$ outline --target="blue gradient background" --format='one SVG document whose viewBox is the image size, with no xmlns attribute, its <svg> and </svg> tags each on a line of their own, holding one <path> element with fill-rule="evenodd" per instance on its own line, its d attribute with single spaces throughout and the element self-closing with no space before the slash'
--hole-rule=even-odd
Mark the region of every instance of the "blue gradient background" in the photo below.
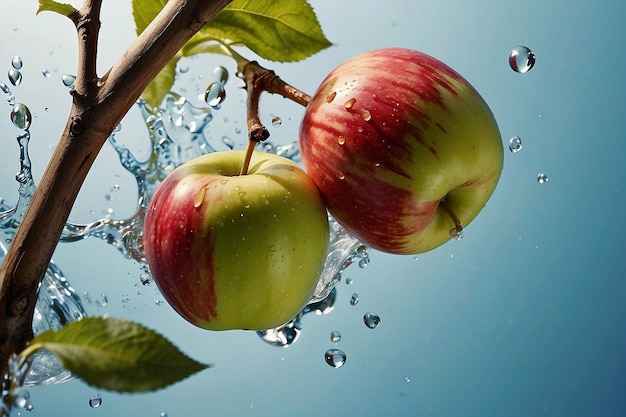
<svg viewBox="0 0 626 417">
<path fill-rule="evenodd" d="M 466 229 L 465 238 L 415 258 L 386 255 L 372 251 L 369 268 L 351 267 L 346 273 L 355 283 L 339 285 L 337 306 L 328 316 L 305 316 L 303 337 L 288 349 L 270 347 L 251 332 L 208 333 L 187 324 L 166 305 L 154 304 L 159 297 L 154 288 L 140 288 L 138 267 L 98 240 L 60 245 L 54 257 L 75 288 L 96 298 L 105 292 L 110 304 L 102 308 L 87 304 L 88 312 L 137 320 L 165 334 L 192 357 L 217 366 L 154 394 L 128 395 L 100 392 L 77 380 L 61 385 L 30 389 L 34 415 L 59 416 L 179 416 L 484 416 L 621 416 L 626 414 L 626 245 L 624 174 L 626 115 L 624 72 L 626 65 L 626 3 L 615 1 L 588 2 L 544 1 L 335 1 L 311 0 L 324 30 L 334 46 L 297 65 L 265 63 L 292 84 L 312 93 L 326 73 L 350 56 L 380 46 L 403 46 L 427 52 L 454 67 L 478 89 L 496 114 L 504 142 L 518 134 L 525 145 L 517 155 L 506 151 L 504 171 L 497 190 L 479 217 Z M 48 12 L 35 17 L 36 1 L 1 1 L 4 25 L 0 25 L 0 60 L 7 71 L 14 54 L 24 58 L 24 82 L 13 91 L 34 113 L 31 148 L 35 176 L 38 181 L 65 121 L 70 99 L 60 80 L 61 74 L 75 72 L 76 38 L 70 22 Z M 135 206 L 135 188 L 131 176 L 123 171 L 109 145 L 102 152 L 70 217 L 79 223 L 101 217 L 108 206 L 115 210 L 114 218 L 131 214 Z M 99 68 L 103 74 L 135 37 L 129 0 L 104 1 Z M 14 204 L 19 153 L 8 107 L 0 122 L 0 195 Z M 230 78 L 227 100 L 210 126 L 216 140 L 227 134 L 242 146 L 245 138 L 235 130 L 245 128 L 243 96 L 237 79 Z M 302 109 L 281 98 L 267 96 L 262 100 L 263 117 L 281 116 L 282 127 L 270 129 L 275 143 L 295 141 Z M 180 78 L 180 88 L 194 96 L 208 84 L 213 66 L 223 63 L 234 74 L 234 65 L 222 57 L 209 56 L 187 61 L 190 70 Z M 537 55 L 536 67 L 524 75 L 513 72 L 507 64 L 508 52 L 516 45 L 528 45 Z M 140 153 L 147 143 L 137 110 L 124 120 L 120 139 Z M 347 352 L 347 365 L 336 370 L 324 364 L 323 352 L 334 346 Z M 362 315 L 374 310 L 382 319 L 380 327 L 372 331 L 362 324 Z M 87 400 L 98 392 L 104 401 L 100 409 L 90 409 Z M 342 332 L 342 341 L 333 344 L 328 337 L 333 329 Z M 110 202 L 104 198 L 114 184 L 121 185 Z M 354 307 L 347 302 L 354 291 L 362 300 Z M 536 182 L 539 171 L 550 177 L 546 184 Z M 54 76 L 45 80 L 40 71 L 49 68 Z"/>
</svg>

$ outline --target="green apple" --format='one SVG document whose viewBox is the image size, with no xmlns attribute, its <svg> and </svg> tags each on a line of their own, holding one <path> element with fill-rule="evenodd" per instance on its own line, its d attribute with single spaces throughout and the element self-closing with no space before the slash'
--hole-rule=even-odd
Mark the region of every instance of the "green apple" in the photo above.
<svg viewBox="0 0 626 417">
<path fill-rule="evenodd" d="M 329 211 L 342 226 L 371 247 L 390 253 L 407 254 L 424 252 L 439 246 L 460 233 L 478 214 L 494 191 L 503 166 L 503 145 L 497 124 L 487 104 L 475 89 L 459 74 L 442 62 L 426 54 L 404 48 L 383 48 L 359 55 L 343 63 L 329 74 L 315 93 L 305 111 L 300 130 L 300 145 L 303 163 L 325 199 Z"/>
<path fill-rule="evenodd" d="M 239 175 L 245 151 L 225 151 L 202 156 L 178 167 L 160 184 L 150 202 L 145 219 L 143 238 L 146 258 L 155 282 L 169 304 L 185 319 L 202 328 L 214 330 L 241 329 L 262 330 L 279 326 L 293 318 L 309 301 L 325 261 L 329 238 L 327 210 L 315 185 L 297 164 L 283 157 L 260 152 L 253 153 L 247 175 Z"/>
</svg>

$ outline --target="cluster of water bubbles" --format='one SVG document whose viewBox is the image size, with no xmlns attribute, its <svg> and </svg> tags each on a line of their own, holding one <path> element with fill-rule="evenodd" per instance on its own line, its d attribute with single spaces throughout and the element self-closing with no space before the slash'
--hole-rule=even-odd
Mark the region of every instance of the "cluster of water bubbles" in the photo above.
<svg viewBox="0 0 626 417">
<path fill-rule="evenodd" d="M 516 72 L 523 74 L 531 70 L 534 66 L 536 61 L 536 57 L 533 51 L 529 48 L 525 46 L 517 46 L 510 51 L 509 54 L 508 61 L 511 68 Z M 521 151 L 523 147 L 522 139 L 518 136 L 514 136 L 509 140 L 508 147 L 512 153 L 517 153 Z M 537 182 L 543 184 L 547 182 L 549 177 L 544 173 L 539 173 L 537 176 Z"/>
</svg>

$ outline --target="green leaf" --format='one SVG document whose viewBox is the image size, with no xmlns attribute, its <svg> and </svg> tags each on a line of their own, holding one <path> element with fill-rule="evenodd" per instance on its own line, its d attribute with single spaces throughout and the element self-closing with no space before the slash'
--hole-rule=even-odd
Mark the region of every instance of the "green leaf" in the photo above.
<svg viewBox="0 0 626 417">
<path fill-rule="evenodd" d="M 168 63 L 150 83 L 142 93 L 142 98 L 153 107 L 159 106 L 167 93 L 171 90 L 175 80 L 176 67 L 179 59 L 179 57 L 175 57 Z"/>
<path fill-rule="evenodd" d="M 64 3 L 60 3 L 53 0 L 39 0 L 39 7 L 36 13 L 38 14 L 43 11 L 50 11 L 58 13 L 67 17 L 69 17 L 73 14 L 78 12 L 75 7 L 69 4 Z"/>
<path fill-rule="evenodd" d="M 236 43 L 242 43 L 263 58 L 273 61 L 284 62 L 295 62 L 306 58 L 332 45 L 323 33 L 313 9 L 306 0 L 234 0 L 203 28 L 200 32 L 206 35 L 227 40 Z"/>
<path fill-rule="evenodd" d="M 26 356 L 40 349 L 46 349 L 57 356 L 65 368 L 81 378 L 90 385 L 103 389 L 121 392 L 143 392 L 159 389 L 183 379 L 210 366 L 195 361 L 181 352 L 161 335 L 136 323 L 110 318 L 94 317 L 67 324 L 57 331 L 48 330 L 36 337 L 28 348 L 23 351 L 22 355 Z"/>
<path fill-rule="evenodd" d="M 163 8 L 167 2 L 167 0 L 132 0 L 132 11 L 136 27 L 136 33 L 137 35 L 141 34 Z"/>
</svg>

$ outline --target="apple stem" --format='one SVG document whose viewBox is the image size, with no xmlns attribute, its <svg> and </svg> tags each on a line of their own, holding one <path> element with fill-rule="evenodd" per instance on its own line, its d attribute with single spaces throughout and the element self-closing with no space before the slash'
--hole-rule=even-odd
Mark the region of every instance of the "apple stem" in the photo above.
<svg viewBox="0 0 626 417">
<path fill-rule="evenodd" d="M 269 138 L 270 134 L 261 122 L 259 115 L 259 102 L 262 91 L 280 95 L 304 106 L 308 104 L 312 97 L 285 82 L 271 70 L 269 70 L 261 66 L 255 61 L 249 61 L 237 54 L 238 55 L 233 57 L 238 61 L 238 75 L 245 83 L 245 88 L 247 92 L 247 116 L 248 144 L 240 175 L 246 175 L 249 167 L 250 160 L 256 144 Z"/>
<path fill-rule="evenodd" d="M 445 196 L 440 202 L 440 206 L 444 209 L 454 223 L 454 227 L 450 229 L 449 233 L 453 237 L 460 240 L 463 236 L 463 227 L 458 217 L 454 211 L 450 206 Z"/>
<path fill-rule="evenodd" d="M 240 175 L 247 175 L 250 163 L 251 158 L 255 148 L 258 142 L 254 140 L 249 140 L 248 143 L 245 154 L 244 159 L 240 173 Z"/>
</svg>

